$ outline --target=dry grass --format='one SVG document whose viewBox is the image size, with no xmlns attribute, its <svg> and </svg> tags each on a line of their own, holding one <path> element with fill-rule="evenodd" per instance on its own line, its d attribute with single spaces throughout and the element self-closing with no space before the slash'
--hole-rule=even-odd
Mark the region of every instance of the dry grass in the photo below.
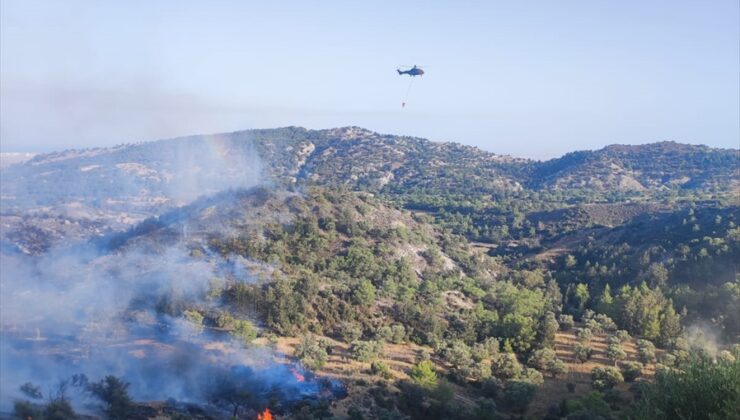
<svg viewBox="0 0 740 420">
<path fill-rule="evenodd" d="M 592 358 L 585 363 L 578 363 L 574 356 L 574 350 L 577 343 L 575 328 L 564 331 L 557 331 L 555 349 L 558 357 L 567 363 L 569 372 L 556 378 L 547 378 L 536 394 L 527 412 L 527 416 L 539 418 L 546 414 L 549 407 L 553 405 L 557 405 L 564 399 L 577 397 L 592 392 L 591 381 L 591 371 L 598 367 L 614 366 L 613 362 L 606 356 L 607 340 L 610 334 L 606 333 L 595 334 L 591 340 L 591 345 L 594 350 Z M 626 361 L 638 361 L 636 343 L 636 339 L 632 338 L 622 344 L 627 356 Z M 648 364 L 644 366 L 642 378 L 651 378 L 654 374 L 655 364 Z M 628 391 L 630 384 L 625 383 L 617 387 L 623 397 L 631 399 L 632 395 Z M 575 391 L 571 394 L 567 389 L 568 381 L 576 385 Z"/>
<path fill-rule="evenodd" d="M 349 396 L 333 404 L 332 410 L 338 417 L 346 417 L 348 407 L 367 407 L 368 399 L 372 399 L 367 390 L 378 385 L 386 386 L 389 392 L 394 393 L 399 391 L 392 385 L 395 380 L 408 379 L 408 373 L 416 362 L 417 355 L 424 351 L 431 353 L 431 349 L 410 343 L 400 344 L 385 344 L 382 360 L 389 368 L 392 376 L 389 381 L 371 373 L 370 364 L 356 361 L 351 358 L 348 344 L 328 338 L 324 338 L 331 344 L 331 353 L 325 366 L 316 374 L 341 380 L 347 388 Z M 566 362 L 569 372 L 556 378 L 546 378 L 544 383 L 539 389 L 526 413 L 526 417 L 540 418 L 546 414 L 549 407 L 558 404 L 564 399 L 578 397 L 592 391 L 591 382 L 591 371 L 597 367 L 614 366 L 613 362 L 606 357 L 608 333 L 594 334 L 591 344 L 594 350 L 592 358 L 585 363 L 578 363 L 574 356 L 574 349 L 577 342 L 575 328 L 556 333 L 555 349 L 559 358 Z M 472 407 L 476 405 L 477 394 L 473 388 L 451 384 L 455 392 L 456 402 Z M 294 356 L 296 347 L 299 342 L 299 338 L 277 338 L 276 350 L 289 356 Z M 627 357 L 626 361 L 637 361 L 636 339 L 632 338 L 623 344 Z M 632 398 L 628 391 L 630 384 L 622 384 L 617 388 L 625 398 Z M 654 364 L 648 364 L 643 371 L 643 377 L 650 378 L 654 373 Z M 443 374 L 448 368 L 439 360 L 433 360 Z M 569 392 L 566 385 L 569 381 L 577 385 L 573 393 Z"/>
</svg>

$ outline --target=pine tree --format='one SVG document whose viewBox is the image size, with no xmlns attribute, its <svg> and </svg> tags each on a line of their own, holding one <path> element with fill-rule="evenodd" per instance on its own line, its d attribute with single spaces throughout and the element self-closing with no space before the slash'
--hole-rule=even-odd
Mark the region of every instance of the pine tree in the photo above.
<svg viewBox="0 0 740 420">
<path fill-rule="evenodd" d="M 660 319 L 660 331 L 658 339 L 661 346 L 666 347 L 675 340 L 676 337 L 680 336 L 682 329 L 679 316 L 673 307 L 672 301 L 668 300 L 664 306 Z"/>
</svg>

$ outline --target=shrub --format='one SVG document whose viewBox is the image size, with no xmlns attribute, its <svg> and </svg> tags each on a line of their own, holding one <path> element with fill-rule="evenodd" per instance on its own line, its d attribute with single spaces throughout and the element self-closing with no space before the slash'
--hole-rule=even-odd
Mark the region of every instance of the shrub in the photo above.
<svg viewBox="0 0 740 420">
<path fill-rule="evenodd" d="M 484 341 L 477 343 L 473 346 L 472 353 L 473 358 L 478 361 L 489 358 L 493 358 L 497 356 L 499 352 L 499 339 L 492 337 L 487 337 Z"/>
<path fill-rule="evenodd" d="M 502 353 L 492 360 L 491 371 L 493 376 L 499 379 L 510 379 L 518 377 L 522 371 L 522 367 L 514 353 Z"/>
<path fill-rule="evenodd" d="M 578 341 L 582 342 L 586 342 L 590 341 L 593 337 L 593 333 L 591 329 L 587 328 L 582 328 L 577 331 L 576 336 Z"/>
<path fill-rule="evenodd" d="M 572 315 L 562 314 L 561 314 L 558 319 L 559 324 L 561 328 L 561 329 L 566 330 L 574 327 L 575 324 L 574 319 Z"/>
<path fill-rule="evenodd" d="M 592 385 L 596 390 L 604 391 L 612 388 L 618 384 L 624 382 L 624 379 L 621 373 L 617 368 L 611 367 L 597 367 L 592 372 Z"/>
<path fill-rule="evenodd" d="M 41 418 L 42 408 L 28 401 L 14 401 L 14 414 L 20 419 L 34 419 Z"/>
<path fill-rule="evenodd" d="M 328 360 L 328 355 L 325 346 L 312 335 L 309 334 L 302 337 L 300 342 L 296 348 L 296 357 L 298 358 L 302 365 L 311 370 L 317 370 L 322 368 Z"/>
<path fill-rule="evenodd" d="M 557 358 L 554 350 L 546 348 L 535 351 L 530 358 L 529 364 L 539 370 L 547 373 L 553 377 L 563 373 L 567 372 L 567 365 L 561 360 Z"/>
<path fill-rule="evenodd" d="M 88 384 L 88 391 L 102 402 L 104 411 L 109 419 L 119 419 L 124 420 L 130 418 L 133 408 L 133 404 L 128 394 L 128 388 L 130 384 L 122 381 L 113 375 L 109 375 L 99 382 L 95 382 Z M 66 407 L 57 407 L 62 411 Z"/>
<path fill-rule="evenodd" d="M 720 363 L 733 363 L 736 361 L 736 357 L 729 351 L 725 350 L 721 351 L 717 354 L 717 361 Z"/>
<path fill-rule="evenodd" d="M 637 347 L 638 359 L 643 363 L 652 363 L 655 359 L 655 345 L 651 342 L 647 340 L 641 339 L 637 341 Z"/>
<path fill-rule="evenodd" d="M 604 314 L 599 314 L 594 317 L 595 322 L 596 320 L 603 330 L 612 331 L 617 330 L 617 326 L 615 322 L 608 316 Z"/>
<path fill-rule="evenodd" d="M 560 416 L 567 416 L 568 419 L 611 419 L 611 409 L 600 393 L 593 391 L 578 398 L 564 401 L 561 405 L 561 409 Z"/>
<path fill-rule="evenodd" d="M 517 380 L 523 382 L 527 382 L 537 386 L 544 384 L 544 379 L 542 373 L 535 369 L 529 368 L 524 368 L 524 369 Z"/>
<path fill-rule="evenodd" d="M 362 335 L 362 329 L 358 323 L 352 322 L 343 322 L 339 327 L 337 332 L 339 337 L 346 343 L 350 343 L 359 339 Z"/>
<path fill-rule="evenodd" d="M 585 322 L 585 325 L 587 329 L 596 333 L 600 333 L 603 332 L 603 328 L 601 324 L 595 319 L 590 319 Z"/>
<path fill-rule="evenodd" d="M 625 330 L 620 330 L 616 331 L 615 336 L 621 341 L 619 342 L 624 342 L 628 341 L 631 337 L 629 333 Z"/>
<path fill-rule="evenodd" d="M 370 362 L 378 357 L 382 353 L 383 347 L 382 343 L 378 341 L 366 341 L 356 340 L 351 344 L 350 351 L 353 359 L 362 362 Z"/>
<path fill-rule="evenodd" d="M 381 361 L 373 361 L 371 364 L 371 372 L 376 375 L 378 375 L 386 379 L 391 379 L 392 375 L 388 366 L 388 365 Z"/>
<path fill-rule="evenodd" d="M 61 420 L 76 419 L 77 416 L 68 400 L 63 398 L 55 398 L 47 404 L 43 411 L 43 416 L 38 417 L 49 420 Z M 106 411 L 109 419 L 114 420 L 124 420 L 128 418 L 130 408 L 126 409 L 128 411 L 117 411 L 125 409 L 123 407 L 115 407 L 113 408 L 107 408 Z"/>
<path fill-rule="evenodd" d="M 233 325 L 233 330 L 231 331 L 231 335 L 237 338 L 246 345 L 249 345 L 256 337 L 256 332 L 251 322 L 247 320 L 234 320 Z"/>
<path fill-rule="evenodd" d="M 184 310 L 183 314 L 185 318 L 192 327 L 195 332 L 201 332 L 203 329 L 204 316 L 199 312 L 195 310 Z"/>
<path fill-rule="evenodd" d="M 632 382 L 640 376 L 642 372 L 643 367 L 642 363 L 636 362 L 626 362 L 621 365 L 621 370 L 623 377 L 626 382 Z"/>
<path fill-rule="evenodd" d="M 584 363 L 590 359 L 593 353 L 593 349 L 590 345 L 582 343 L 577 343 L 574 349 L 574 356 L 576 360 L 581 363 Z"/>
<path fill-rule="evenodd" d="M 507 383 L 504 389 L 502 400 L 503 405 L 510 410 L 519 413 L 523 413 L 528 407 L 536 392 L 536 386 L 528 382 L 518 381 L 514 380 Z"/>
<path fill-rule="evenodd" d="M 606 353 L 607 357 L 614 362 L 616 367 L 618 361 L 625 359 L 627 355 L 621 344 L 617 343 L 612 343 L 607 346 Z"/>
</svg>

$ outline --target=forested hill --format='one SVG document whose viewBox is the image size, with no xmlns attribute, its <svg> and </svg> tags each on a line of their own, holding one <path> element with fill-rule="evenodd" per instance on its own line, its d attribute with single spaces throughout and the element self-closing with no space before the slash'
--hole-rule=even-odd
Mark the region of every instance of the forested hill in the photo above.
<svg viewBox="0 0 740 420">
<path fill-rule="evenodd" d="M 678 418 L 670 413 L 711 413 L 725 419 L 737 408 L 740 360 L 740 227 L 738 152 L 669 142 L 576 152 L 545 162 L 495 155 L 470 146 L 381 134 L 354 127 L 320 130 L 291 127 L 174 139 L 114 147 L 44 154 L 3 169 L 0 254 L 44 268 L 60 252 L 63 265 L 70 253 L 83 252 L 84 266 L 104 268 L 104 276 L 79 276 L 95 283 L 133 267 L 132 279 L 145 278 L 146 290 L 132 295 L 121 311 L 130 331 L 173 320 L 187 328 L 187 339 L 207 340 L 203 348 L 230 348 L 210 337 L 235 341 L 238 348 L 268 347 L 301 362 L 289 376 L 302 383 L 305 372 L 342 381 L 344 397 L 311 395 L 295 407 L 269 403 L 288 418 L 481 419 L 516 418 Z M 250 419 L 268 402 L 249 402 L 241 388 L 204 404 Z M 35 401 L 18 401 L 16 415 L 37 418 L 44 407 L 31 383 L 20 390 Z M 152 257 L 172 272 L 145 270 L 140 256 Z M 44 349 L 30 317 L 24 333 Z M 124 414 L 110 417 L 133 418 L 125 387 Z M 23 276 L 16 296 L 30 296 Z M 19 348 L 19 360 L 28 360 L 26 343 Z M 685 399 L 685 394 L 705 398 L 699 405 Z M 705 393 L 707 380 L 712 384 L 723 392 Z M 148 287 L 155 277 L 168 287 Z M 198 290 L 183 294 L 199 278 Z M 146 406 L 161 413 L 168 405 Z"/>
<path fill-rule="evenodd" d="M 254 178 L 257 171 L 281 183 L 328 185 L 344 184 L 360 189 L 397 195 L 442 193 L 474 197 L 483 194 L 497 194 L 517 192 L 554 192 L 567 197 L 581 197 L 589 194 L 614 200 L 637 195 L 706 194 L 727 194 L 737 188 L 740 157 L 737 150 L 720 149 L 667 142 L 636 146 L 609 146 L 601 150 L 574 152 L 557 159 L 541 162 L 498 155 L 456 143 L 438 143 L 418 138 L 380 134 L 356 127 L 322 130 L 288 127 L 166 140 L 100 149 L 74 150 L 36 156 L 27 162 L 9 167 L 3 173 L 2 195 L 7 205 L 57 204 L 61 201 L 78 198 L 84 201 L 131 197 L 145 210 L 192 193 L 217 191 L 219 187 L 243 183 L 245 171 Z M 72 198 L 59 192 L 73 190 Z M 179 191 L 171 191 L 171 186 L 180 186 Z M 191 186 L 195 191 L 184 191 Z"/>
</svg>

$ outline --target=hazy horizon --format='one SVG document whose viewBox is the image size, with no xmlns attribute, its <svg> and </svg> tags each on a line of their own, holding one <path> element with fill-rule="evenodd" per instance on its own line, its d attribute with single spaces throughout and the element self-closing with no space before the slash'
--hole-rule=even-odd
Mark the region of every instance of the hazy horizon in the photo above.
<svg viewBox="0 0 740 420">
<path fill-rule="evenodd" d="M 355 125 L 378 132 L 469 144 L 493 153 L 539 159 L 557 157 L 574 150 L 596 150 L 610 144 L 643 144 L 666 140 L 734 149 L 740 148 L 740 9 L 736 1 L 724 0 L 712 3 L 655 1 L 607 4 L 579 1 L 557 6 L 548 2 L 506 3 L 381 2 L 365 4 L 285 2 L 278 6 L 225 1 L 212 3 L 176 2 L 117 4 L 89 2 L 8 1 L 0 3 L 0 152 L 47 152 L 71 148 L 101 147 L 191 135 L 288 126 L 322 129 Z M 424 65 L 428 73 L 412 82 L 395 72 L 397 65 Z"/>
<path fill-rule="evenodd" d="M 56 152 L 61 152 L 66 150 L 102 148 L 162 141 L 169 141 L 185 139 L 192 137 L 202 136 L 206 137 L 214 135 L 228 134 L 254 130 L 275 130 L 293 127 L 304 128 L 310 130 L 327 130 L 344 128 L 349 126 L 339 127 L 311 128 L 299 126 L 284 126 L 280 127 L 254 128 L 242 130 L 237 130 L 226 132 L 196 133 L 179 136 L 131 142 L 123 142 L 114 144 L 102 145 L 93 145 L 78 147 L 61 147 L 57 149 L 31 152 L 19 150 L 0 150 L 0 154 L 7 158 L 12 158 L 12 155 L 37 155 Z M 501 153 L 494 150 L 488 150 L 478 145 L 472 144 L 468 145 L 477 147 L 484 151 L 499 155 L 504 155 L 516 158 L 522 158 L 541 161 L 559 158 L 568 153 L 580 151 L 594 151 L 615 145 L 645 145 L 659 143 L 666 141 L 670 142 L 674 140 L 660 140 L 660 141 L 640 143 L 638 144 L 616 143 L 611 143 L 591 148 L 586 148 L 569 150 L 555 156 L 537 157 L 518 155 L 507 153 Z M 414 137 L 420 137 L 401 133 L 388 133 L 370 129 L 366 127 L 358 127 L 372 131 L 382 135 L 392 135 Z M 700 143 L 695 143 L 675 142 L 681 144 L 690 144 L 698 146 L 706 146 L 719 149 L 728 149 L 737 150 L 737 148 L 727 148 L 708 145 Z M 451 142 L 461 144 L 466 144 L 453 140 L 436 140 L 424 138 L 424 139 L 435 142 Z M 30 157 L 20 158 L 24 160 Z"/>
</svg>

